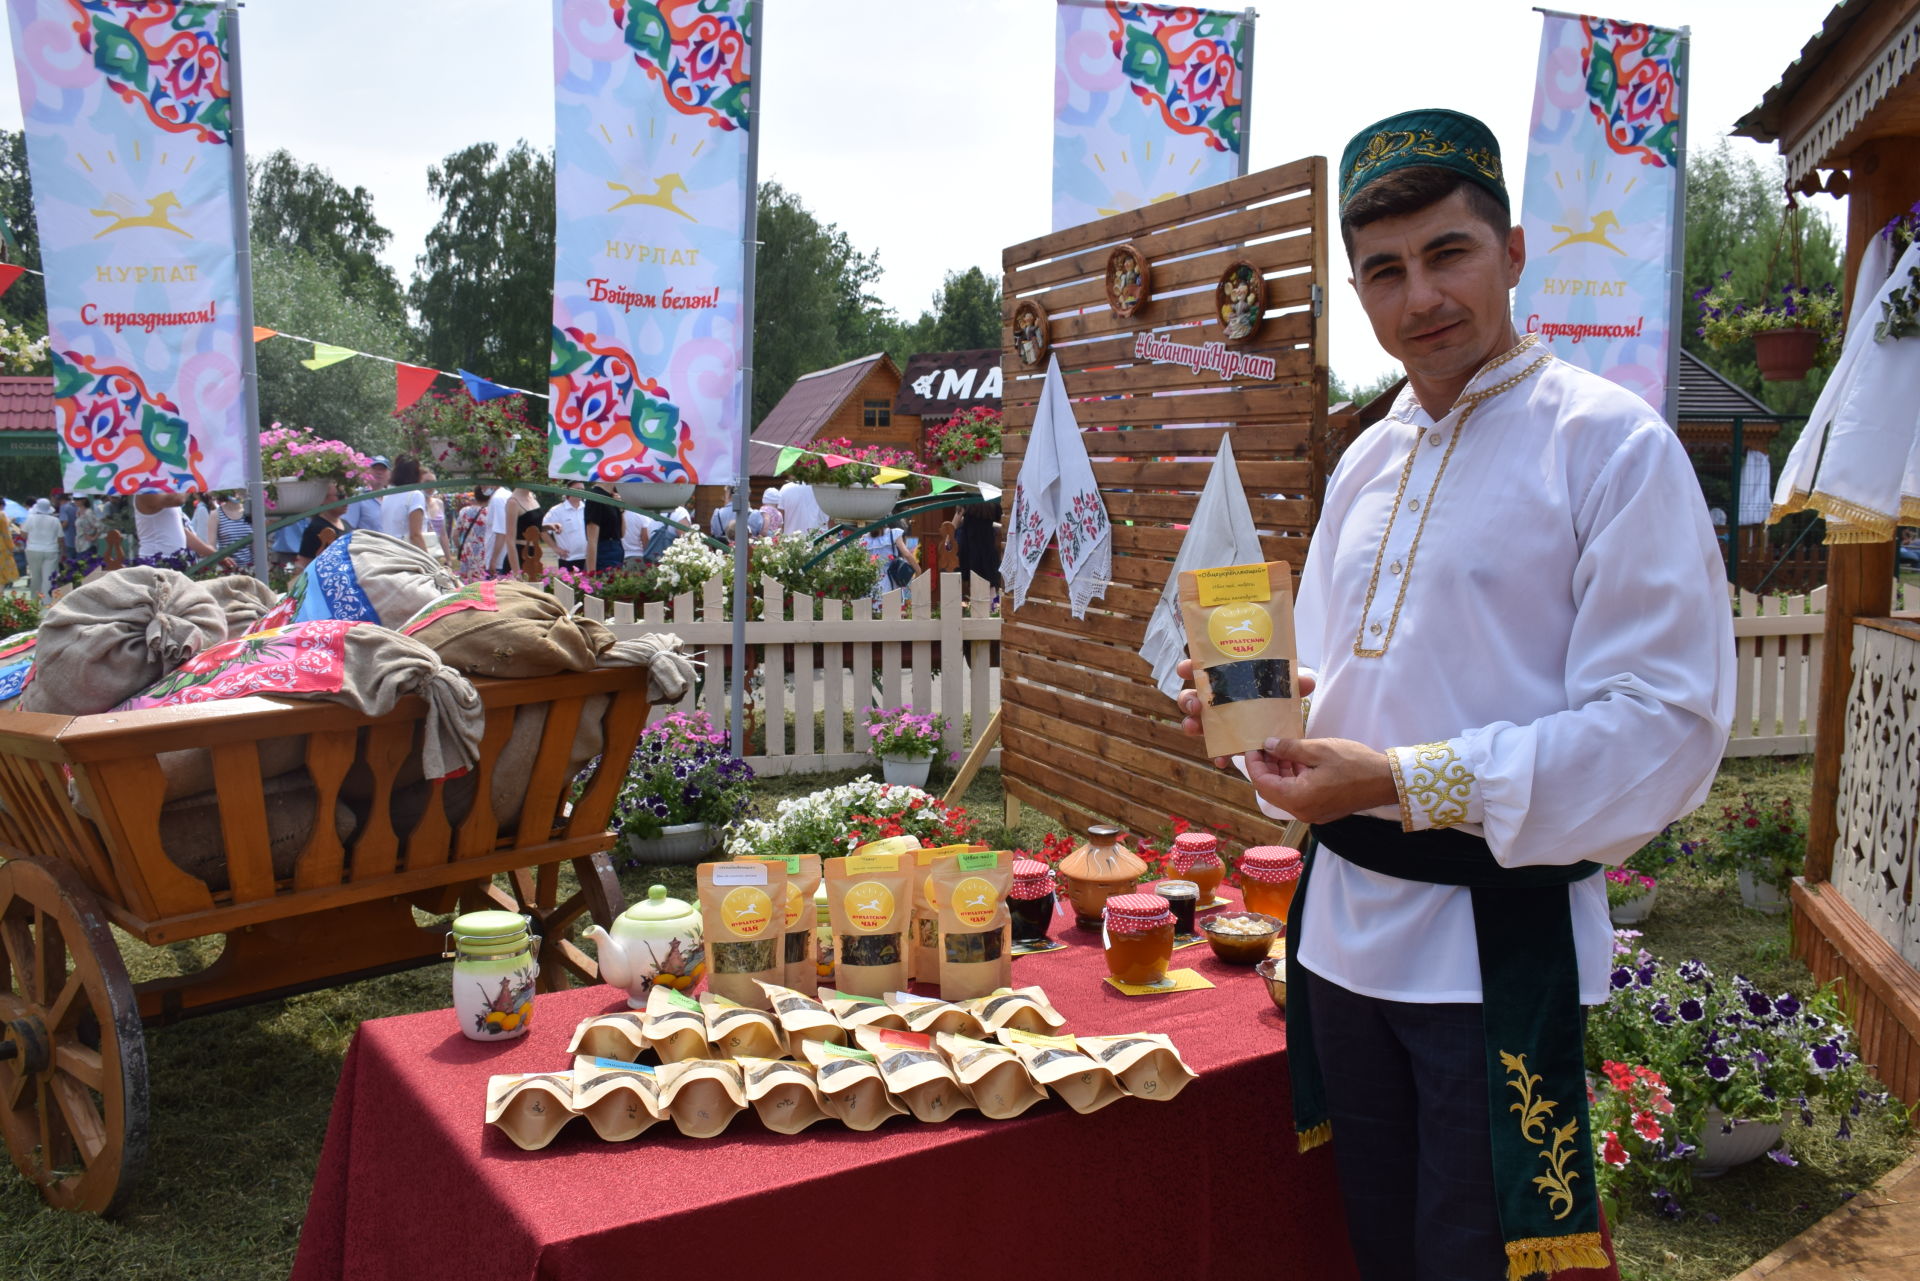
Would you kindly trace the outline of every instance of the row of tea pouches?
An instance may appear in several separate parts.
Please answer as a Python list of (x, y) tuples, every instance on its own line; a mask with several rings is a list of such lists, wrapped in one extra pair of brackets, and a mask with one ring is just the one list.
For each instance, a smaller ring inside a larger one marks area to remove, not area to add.
[[(585, 1116), (601, 1140), (628, 1141), (665, 1119), (690, 1139), (715, 1137), (750, 1105), (769, 1131), (791, 1135), (827, 1118), (864, 1132), (899, 1114), (938, 1123), (970, 1108), (992, 1119), (1014, 1118), (1053, 1092), (1083, 1115), (1125, 1096), (1170, 1101), (1196, 1076), (1163, 1034), (1092, 1036), (1057, 1035), (1065, 1024), (1039, 987), (1009, 989), (959, 1005), (898, 992), (882, 1000), (824, 990), (819, 1001), (779, 985), (763, 984), (777, 1017), (707, 994), (701, 1003), (655, 986), (644, 1014), (625, 1011), (590, 1018), (579, 1024), (568, 1050), (575, 1055), (571, 1072), (511, 1074), (489, 1078), (486, 1119), (524, 1150), (544, 1148), (575, 1116)], [(658, 1056), (658, 1067), (636, 1062), (648, 1050)]]

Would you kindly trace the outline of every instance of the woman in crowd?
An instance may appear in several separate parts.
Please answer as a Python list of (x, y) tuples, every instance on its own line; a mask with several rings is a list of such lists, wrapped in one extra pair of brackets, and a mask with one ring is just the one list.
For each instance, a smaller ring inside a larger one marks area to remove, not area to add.
[(489, 539), (488, 506), (494, 487), (483, 484), (476, 488), (454, 518), (452, 525), (453, 553), (457, 559), (456, 572), (463, 581), (476, 582), (488, 577), (487, 556)]
[[(381, 532), (409, 543), (431, 554), (432, 550), (427, 537), (427, 516), (425, 495), (417, 489), (401, 493), (389, 494), (380, 499)], [(418, 485), (422, 480), (421, 468), (417, 456), (406, 454), (396, 459), (391, 470), (388, 487)]]
[(336, 538), (347, 531), (343, 519), (347, 509), (342, 501), (341, 488), (338, 483), (330, 482), (327, 488), (328, 507), (308, 519), (303, 530), (298, 550), (293, 562), (294, 571), (302, 570)]
[(214, 542), (215, 546), (230, 549), (228, 555), (237, 566), (250, 569), (253, 563), (252, 526), (238, 494), (228, 494), (219, 502)]
[(30, 587), (35, 594), (43, 598), (49, 594), (51, 574), (59, 559), (62, 547), (62, 525), (49, 500), (44, 497), (36, 500), (25, 522), (27, 539), (26, 554)]
[(882, 594), (897, 589), (901, 590), (903, 604), (911, 599), (908, 585), (919, 568), (916, 557), (903, 532), (893, 525), (888, 525), (863, 536), (861, 546), (881, 567), (871, 594), (873, 611), (879, 613)]

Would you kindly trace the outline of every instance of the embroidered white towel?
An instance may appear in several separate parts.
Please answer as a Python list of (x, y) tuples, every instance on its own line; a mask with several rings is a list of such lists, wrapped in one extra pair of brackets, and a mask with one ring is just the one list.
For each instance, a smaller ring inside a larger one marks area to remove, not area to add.
[(1178, 577), (1181, 572), (1261, 562), (1265, 560), (1228, 436), (1223, 435), (1216, 459), (1199, 499), (1160, 600), (1148, 624), (1140, 655), (1151, 667), (1155, 683), (1169, 698), (1176, 697), (1184, 683), (1174, 674), (1177, 662), (1186, 655), (1186, 634), (1178, 603)]
[(1057, 359), (1051, 355), (1028, 447), (1018, 478), (1001, 569), (1004, 589), (1011, 594), (1015, 610), (1022, 605), (1047, 544), (1055, 540), (1067, 580), (1072, 617), (1081, 618), (1092, 600), (1103, 595), (1111, 573), (1111, 531), (1108, 516), (1094, 477), (1085, 445), (1067, 396)]

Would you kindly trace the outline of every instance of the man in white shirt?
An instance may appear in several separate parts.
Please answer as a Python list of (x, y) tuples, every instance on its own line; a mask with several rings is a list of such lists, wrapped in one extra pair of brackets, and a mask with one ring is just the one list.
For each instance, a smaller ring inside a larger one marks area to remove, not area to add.
[(497, 485), (489, 496), (487, 513), (489, 545), (487, 565), (492, 573), (508, 572), (517, 577), (520, 571), (520, 563), (516, 530), (517, 511), (514, 501), (514, 491), (507, 485)]
[(829, 522), (814, 497), (812, 486), (796, 481), (788, 481), (777, 493), (777, 499), (783, 518), (782, 525), (786, 535), (803, 535), (826, 527)]
[(542, 522), (542, 530), (555, 553), (556, 560), (561, 567), (584, 570), (587, 545), (583, 496), (577, 491), (569, 494), (545, 513)]
[[(1724, 747), (1732, 710), (1732, 633), (1720, 558), (1688, 460), (1671, 430), (1642, 400), (1516, 336), (1508, 303), (1525, 261), (1490, 130), (1459, 113), (1431, 110), (1395, 116), (1356, 135), (1340, 165), (1342, 227), (1357, 293), (1381, 344), (1407, 367), (1409, 385), (1388, 416), (1350, 445), (1329, 481), (1295, 608), (1301, 694), (1312, 693), (1307, 738), (1270, 741), (1242, 763), (1266, 813), (1313, 823), (1315, 839), (1290, 923), (1289, 1055), (1302, 1148), (1331, 1138), (1362, 1278), (1484, 1278), (1603, 1265), (1580, 1056), (1581, 1005), (1607, 999), (1611, 935), (1600, 865), (1617, 864), (1705, 797)], [(1514, 1119), (1504, 1106), (1529, 1073), (1548, 1112)], [(1199, 732), (1197, 695), (1180, 695), (1188, 732)], [(1575, 1173), (1548, 1188), (1538, 1177), (1565, 1169)]]

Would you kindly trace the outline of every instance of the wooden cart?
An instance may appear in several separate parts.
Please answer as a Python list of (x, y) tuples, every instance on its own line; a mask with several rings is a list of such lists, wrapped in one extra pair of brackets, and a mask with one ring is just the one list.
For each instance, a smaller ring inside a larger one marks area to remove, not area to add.
[[(426, 708), (418, 698), (372, 720), (339, 705), (254, 698), (192, 707), (76, 717), (0, 712), (0, 926), (0, 1128), (17, 1168), (57, 1207), (108, 1213), (136, 1181), (146, 1142), (148, 1085), (143, 1026), (434, 962), (444, 948), (444, 927), (420, 927), (412, 913), (497, 906), (528, 913), (541, 937), (541, 986), (566, 986), (569, 974), (597, 982), (593, 961), (564, 938), (583, 911), (608, 926), (623, 904), (609, 857), (608, 817), (649, 710), (646, 669), (627, 668), (512, 681), (476, 680), (487, 712), (471, 812), (449, 822), (444, 783), (423, 784), (424, 812), (406, 833), (395, 832), (388, 803), (414, 752)], [(210, 749), (228, 885), (216, 891), (169, 859), (160, 838), (164, 782), (155, 754), (188, 746)], [(314, 825), (287, 878), (275, 877), (258, 743), (300, 735), (317, 799)], [(110, 924), (153, 946), (221, 933), (227, 940), (218, 961), (198, 973), (132, 985)], [(489, 800), (493, 775), (513, 732), (516, 708), (549, 703), (517, 824), (500, 824)], [(570, 753), (584, 706), (605, 706), (603, 763), (569, 807)], [(358, 788), (366, 820), (343, 842), (333, 806), (343, 787)], [(558, 900), (560, 862), (572, 860), (581, 889), (564, 903)]]

